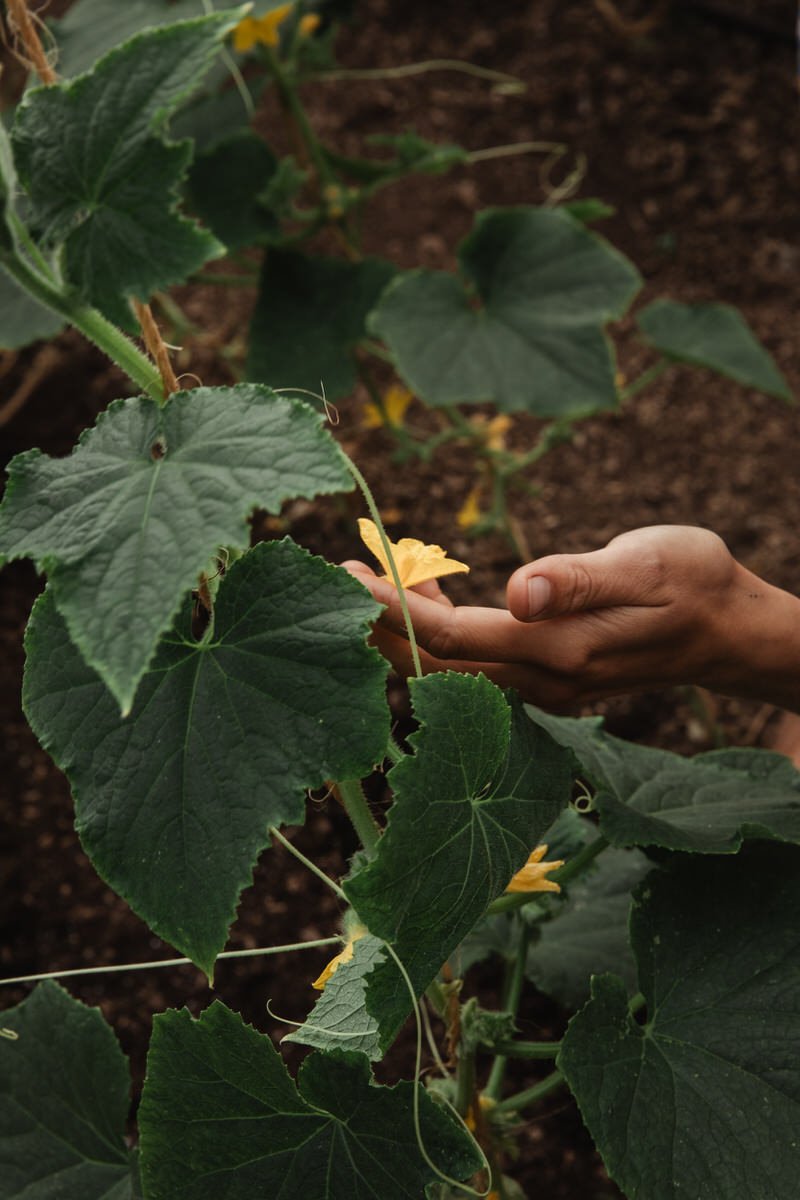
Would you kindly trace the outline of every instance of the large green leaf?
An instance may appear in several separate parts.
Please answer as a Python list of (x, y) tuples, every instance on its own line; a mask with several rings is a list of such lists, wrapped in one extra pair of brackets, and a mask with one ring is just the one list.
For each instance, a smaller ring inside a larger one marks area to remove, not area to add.
[[(209, 10), (202, 0), (127, 0), (122, 4), (117, 0), (76, 0), (63, 17), (49, 22), (58, 46), (57, 70), (61, 78), (70, 78), (89, 69), (98, 59), (145, 29), (174, 23), (180, 20), (201, 16)], [(218, 10), (235, 6), (217, 1), (215, 6)]]
[(276, 513), (285, 499), (351, 489), (352, 485), (342, 454), (321, 424), (322, 418), (302, 402), (278, 396), (260, 385), (239, 385), (233, 388), (201, 388), (172, 396), (163, 408), (143, 397), (114, 402), (66, 459), (50, 459), (34, 449), (15, 458), (9, 467), (9, 482), (0, 514), (0, 553), (9, 558), (29, 556), (49, 575), (55, 600), (86, 660), (98, 670), (126, 712), (161, 634), (168, 628), (182, 597), (221, 546), (247, 547), (250, 539), (246, 517), (258, 506)]
[(275, 216), (259, 195), (267, 186), (277, 170), (277, 159), (265, 142), (249, 130), (241, 130), (196, 157), (188, 177), (188, 196), (193, 209), (227, 247), (233, 249), (259, 242), (276, 233), (278, 226)]
[(128, 719), (121, 719), (116, 701), (70, 640), (49, 589), (36, 605), (29, 625), (23, 702), (34, 732), (72, 782), (78, 833), (97, 870), (150, 925), (210, 974), (214, 958), (224, 945), (240, 892), (251, 880), (253, 863), (268, 839), (268, 826), (303, 820), (305, 790), (329, 779), (360, 777), (382, 756), (388, 734), (388, 715), (384, 695), (386, 663), (365, 642), (378, 605), (346, 572), (308, 554), (287, 540), (259, 545), (233, 565), (219, 587), (212, 636), (199, 643), (191, 638), (189, 605), (170, 634), (162, 642)]
[(603, 331), (604, 322), (623, 315), (641, 280), (629, 261), (564, 211), (526, 208), (480, 213), (475, 231), (461, 244), (459, 259), (465, 282), (444, 273), (418, 271), (400, 276), (385, 292), (370, 319), (370, 329), (386, 341), (406, 382), (431, 405), (490, 401), (504, 411), (528, 410), (539, 415), (570, 416), (616, 405), (613, 356)]
[(735, 853), (748, 836), (800, 842), (800, 774), (784, 756), (766, 750), (736, 749), (712, 751), (688, 759), (673, 753), (623, 741), (605, 733), (598, 718), (576, 719), (555, 717), (526, 705), (532, 719), (547, 730), (557, 742), (573, 751), (584, 773), (598, 790), (595, 801), (602, 833), (616, 846), (654, 845), (671, 849), (709, 853)]
[(0, 349), (18, 349), (40, 339), (54, 336), (66, 324), (63, 318), (34, 299), (0, 266)]
[[(510, 702), (486, 678), (447, 672), (411, 682), (411, 694), (420, 729), (411, 738), (415, 751), (389, 772), (396, 801), (374, 857), (344, 884), (345, 893), (370, 932), (392, 943), (418, 995), (526, 860), (542, 833), (568, 801), (572, 779), (569, 760), (548, 737), (535, 734), (515, 698)], [(367, 1008), (380, 1022), (384, 1049), (411, 1007), (408, 991), (392, 961), (368, 977)]]
[(145, 301), (156, 290), (184, 279), (208, 259), (222, 253), (222, 247), (210, 234), (175, 212), (177, 190), (191, 158), (191, 143), (166, 143), (160, 135), (168, 117), (195, 87), (215, 56), (221, 39), (235, 24), (236, 13), (227, 12), (148, 30), (106, 55), (90, 72), (70, 82), (29, 91), (19, 106), (12, 137), (17, 171), (32, 201), (32, 220), (49, 244), (63, 244), (67, 278), (121, 327), (137, 329), (126, 299), (133, 296)]
[(738, 310), (724, 304), (706, 304), (688, 305), (666, 300), (657, 300), (645, 308), (638, 316), (638, 323), (647, 340), (668, 357), (709, 368), (744, 385), (788, 401), (793, 399), (790, 389), (771, 356), (760, 343)]
[[(420, 1200), (426, 1184), (437, 1178), (420, 1153), (414, 1128), (411, 1082), (380, 1088), (371, 1081), (366, 1057), (346, 1052), (311, 1055), (301, 1068), (296, 1089), (271, 1042), (218, 1002), (194, 1021), (186, 1010), (156, 1016), (143, 1098), (139, 1113), (143, 1175), (149, 1200), (253, 1200), (258, 1196), (274, 1200)], [(462, 1180), (480, 1168), (481, 1160), (463, 1129), (420, 1088), (420, 1130), (426, 1150), (440, 1169)]]
[(576, 1008), (588, 998), (591, 975), (611, 971), (622, 977), (630, 992), (635, 991), (635, 970), (629, 943), (628, 922), (632, 890), (653, 865), (640, 851), (612, 849), (605, 851), (593, 867), (573, 883), (561, 903), (553, 906), (552, 919), (538, 924), (536, 938), (527, 958), (526, 975), (540, 990), (553, 997), (569, 1008)]
[(113, 1033), (97, 1008), (88, 1008), (51, 981), (40, 984), (23, 1003), (0, 1014), (0, 1025), (16, 1035), (15, 1041), (0, 1035), (0, 1200), (133, 1200), (132, 1159), (125, 1143), (130, 1085), (128, 1066)]
[(252, 319), (249, 344), (248, 377), (279, 387), (299, 387), (335, 399), (351, 392), (357, 376), (352, 354), (354, 345), (365, 336), (365, 319), (396, 270), (392, 265), (376, 258), (354, 263), (324, 258), (310, 258), (293, 251), (272, 249), (264, 259), (258, 300)]
[(639, 965), (640, 987), (647, 1000), (647, 1025), (641, 1026), (629, 1016), (626, 989), (613, 975), (594, 979), (591, 1000), (571, 1022), (558, 1060), (609, 1170), (631, 1200), (795, 1200), (800, 1169), (800, 1061), (795, 1049), (800, 1042), (800, 972), (798, 950), (800, 919), (800, 854), (795, 847), (760, 844), (731, 859), (682, 857), (646, 880), (638, 892), (632, 916), (632, 942)]

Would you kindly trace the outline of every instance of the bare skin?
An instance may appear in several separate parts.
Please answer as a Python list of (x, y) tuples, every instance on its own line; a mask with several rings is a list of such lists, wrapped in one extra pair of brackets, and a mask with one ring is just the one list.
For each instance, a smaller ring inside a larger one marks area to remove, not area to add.
[[(553, 555), (524, 565), (509, 578), (506, 609), (452, 605), (434, 580), (406, 593), (425, 672), (438, 670), (481, 671), (502, 686), (514, 686), (527, 701), (560, 712), (599, 698), (691, 682), (725, 694), (757, 699), (800, 713), (800, 599), (761, 580), (735, 560), (717, 534), (692, 526), (653, 526), (621, 534), (601, 550), (577, 555)], [(362, 563), (353, 561), (343, 564), (387, 607), (375, 627), (375, 643), (400, 673), (412, 673), (410, 650), (395, 587)]]

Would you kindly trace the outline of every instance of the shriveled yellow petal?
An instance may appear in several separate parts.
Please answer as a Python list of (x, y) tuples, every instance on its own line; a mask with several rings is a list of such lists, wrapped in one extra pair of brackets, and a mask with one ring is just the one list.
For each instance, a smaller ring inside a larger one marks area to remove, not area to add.
[(246, 52), (252, 49), (255, 45), (260, 44), (270, 47), (278, 46), (279, 40), (279, 27), (293, 9), (293, 3), (288, 3), (276, 7), (260, 17), (248, 16), (238, 23), (233, 32), (233, 41), (234, 49), (238, 52)]
[(499, 414), (490, 420), (486, 427), (485, 435), (487, 448), (498, 451), (505, 449), (506, 443), (506, 437), (513, 424), (512, 418), (507, 414)]
[(354, 943), (366, 934), (366, 928), (358, 926), (348, 939), (344, 947), (326, 966), (311, 986), (317, 990), (322, 991), (339, 966), (352, 960), (354, 951)]
[(406, 411), (414, 396), (409, 390), (398, 385), (391, 385), (382, 399), (383, 410), (376, 403), (369, 402), (364, 405), (364, 424), (366, 428), (376, 428), (386, 425), (398, 427), (402, 425)]
[(564, 860), (542, 861), (548, 849), (547, 845), (540, 844), (531, 853), (525, 866), (513, 876), (506, 889), (507, 893), (544, 892), (560, 892), (560, 885), (556, 882), (545, 877), (548, 873), (564, 865)]
[(293, 3), (286, 3), (271, 10), (259, 19), (259, 41), (265, 45), (273, 47), (279, 44), (279, 27), (293, 9)]
[(258, 41), (258, 22), (253, 16), (246, 16), (236, 25), (233, 31), (233, 47), (237, 52), (244, 53), (252, 49)]
[[(437, 545), (426, 544), (416, 539), (405, 538), (396, 543), (390, 542), (392, 552), (403, 587), (412, 587), (429, 580), (455, 573), (468, 572), (469, 566), (456, 560), (448, 559), (444, 550)], [(358, 523), (361, 538), (380, 563), (388, 579), (392, 580), (391, 570), (376, 525), (370, 519), (360, 518)]]
[(460, 528), (468, 530), (474, 527), (481, 518), (482, 514), (479, 504), (482, 491), (482, 486), (478, 484), (471, 489), (456, 516), (456, 522)]
[(299, 31), (302, 36), (309, 36), (314, 33), (321, 23), (321, 18), (319, 14), (315, 13), (310, 13), (301, 17), (299, 24)]

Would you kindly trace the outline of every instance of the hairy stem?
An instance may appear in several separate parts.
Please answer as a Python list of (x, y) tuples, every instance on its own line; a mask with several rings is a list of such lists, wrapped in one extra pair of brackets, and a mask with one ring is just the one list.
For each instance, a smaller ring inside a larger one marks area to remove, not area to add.
[(156, 368), (149, 358), (140, 351), (131, 340), (96, 309), (80, 302), (50, 281), (17, 255), (10, 254), (2, 257), (2, 265), (35, 299), (62, 316), (102, 350), (140, 387), (161, 404), (165, 398)]
[(535, 1103), (565, 1082), (563, 1074), (559, 1070), (555, 1070), (538, 1083), (497, 1103), (492, 1112), (496, 1113), (515, 1112)]
[(335, 788), (365, 850), (371, 856), (377, 846), (381, 831), (369, 809), (360, 779), (340, 780), (335, 784)]
[[(531, 933), (530, 927), (517, 916), (518, 932), (519, 936), (515, 958), (506, 996), (504, 997), (503, 1008), (515, 1016), (518, 1008), (525, 976), (525, 970)], [(491, 1099), (496, 1100), (500, 1097), (508, 1057), (500, 1052), (495, 1059), (484, 1091)]]

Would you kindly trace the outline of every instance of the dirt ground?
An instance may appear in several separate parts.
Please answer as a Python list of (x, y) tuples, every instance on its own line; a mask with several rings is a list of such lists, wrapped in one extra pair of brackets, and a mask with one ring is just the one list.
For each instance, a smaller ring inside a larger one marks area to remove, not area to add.
[[(657, 11), (654, 0), (620, 0), (615, 9), (591, 0), (508, 0), (502, 5), (369, 0), (339, 40), (340, 58), (348, 67), (392, 66), (428, 58), (458, 58), (510, 73), (526, 83), (524, 94), (497, 94), (483, 80), (443, 71), (403, 80), (327, 84), (307, 93), (316, 127), (346, 152), (361, 149), (365, 135), (414, 129), (429, 138), (476, 149), (531, 139), (566, 143), (571, 164), (586, 156), (580, 196), (599, 196), (617, 210), (598, 230), (632, 258), (646, 278), (642, 299), (719, 300), (739, 306), (800, 395), (798, 193), (800, 170), (793, 34), (794, 0), (675, 0), (645, 37), (621, 26)], [(539, 495), (517, 497), (514, 510), (534, 554), (594, 549), (625, 529), (659, 523), (704, 525), (717, 531), (745, 564), (772, 582), (800, 592), (800, 549), (797, 415), (793, 409), (708, 374), (674, 367), (620, 412), (585, 421), (571, 443), (557, 447), (529, 477)], [(75, 838), (68, 788), (26, 727), (19, 703), (23, 627), (40, 582), (28, 564), (12, 564), (0, 578), (0, 702), (2, 706), (0, 975), (148, 960), (171, 953), (96, 876)], [(474, 461), (453, 445), (428, 464), (397, 465), (388, 435), (361, 428), (362, 394), (341, 402), (339, 435), (373, 485), (395, 536), (420, 535), (472, 564), (471, 575), (451, 580), (450, 593), (458, 602), (502, 603), (506, 578), (519, 562), (501, 535), (467, 541), (454, 518), (474, 479)], [(542, 202), (559, 177), (543, 178), (541, 155), (500, 158), (387, 190), (374, 203), (366, 229), (366, 250), (407, 266), (450, 267), (478, 208)], [(26, 400), (0, 430), (4, 459), (35, 444), (50, 453), (67, 453), (77, 435), (122, 387), (118, 374), (69, 332), (52, 347), (0, 358), (0, 409), (25, 386)], [(526, 1121), (515, 1177), (536, 1200), (607, 1200), (620, 1194), (608, 1181), (572, 1102), (557, 1093)], [(684, 693), (650, 694), (598, 704), (616, 734), (689, 752), (710, 747), (715, 726), (733, 744), (769, 738), (775, 716), (764, 706), (711, 699), (712, 721), (700, 722)], [(336, 927), (336, 902), (279, 849), (264, 854), (231, 938), (234, 948), (326, 937)], [(168, 1006), (206, 1007), (212, 996), (194, 967), (75, 980), (73, 994), (100, 1007), (114, 1026), (140, 1082), (152, 1014)], [(215, 994), (277, 1040), (286, 1029), (266, 1015), (266, 999), (281, 1017), (302, 1021), (313, 999), (308, 986), (327, 958), (324, 951), (219, 965)], [(191, 286), (175, 295), (208, 337), (188, 341), (181, 365), (209, 382), (228, 382), (214, 345), (239, 333), (247, 312), (218, 289)], [(297, 541), (335, 560), (359, 554), (354, 528), (357, 501), (291, 505), (286, 518)], [(331, 800), (313, 801), (297, 844), (329, 873), (340, 874), (356, 840)], [(529, 996), (520, 1015), (525, 1037), (559, 1037), (566, 1015), (543, 997)], [(618, 332), (621, 371), (632, 380), (652, 360), (627, 323)], [(407, 1068), (410, 1042), (404, 1040), (381, 1069), (385, 1079)], [(516, 418), (511, 443), (523, 449), (536, 437), (537, 421)], [(525, 1087), (546, 1071), (526, 1063), (515, 1069), (514, 1086)], [(473, 984), (488, 1001), (496, 984), (495, 969), (484, 969)], [(28, 990), (19, 986), (0, 993), (2, 1008), (20, 1001)], [(399, 719), (405, 719), (403, 688), (392, 688)], [(295, 1046), (286, 1056), (293, 1067), (302, 1053)], [(276, 115), (268, 107), (262, 119), (266, 130)]]

